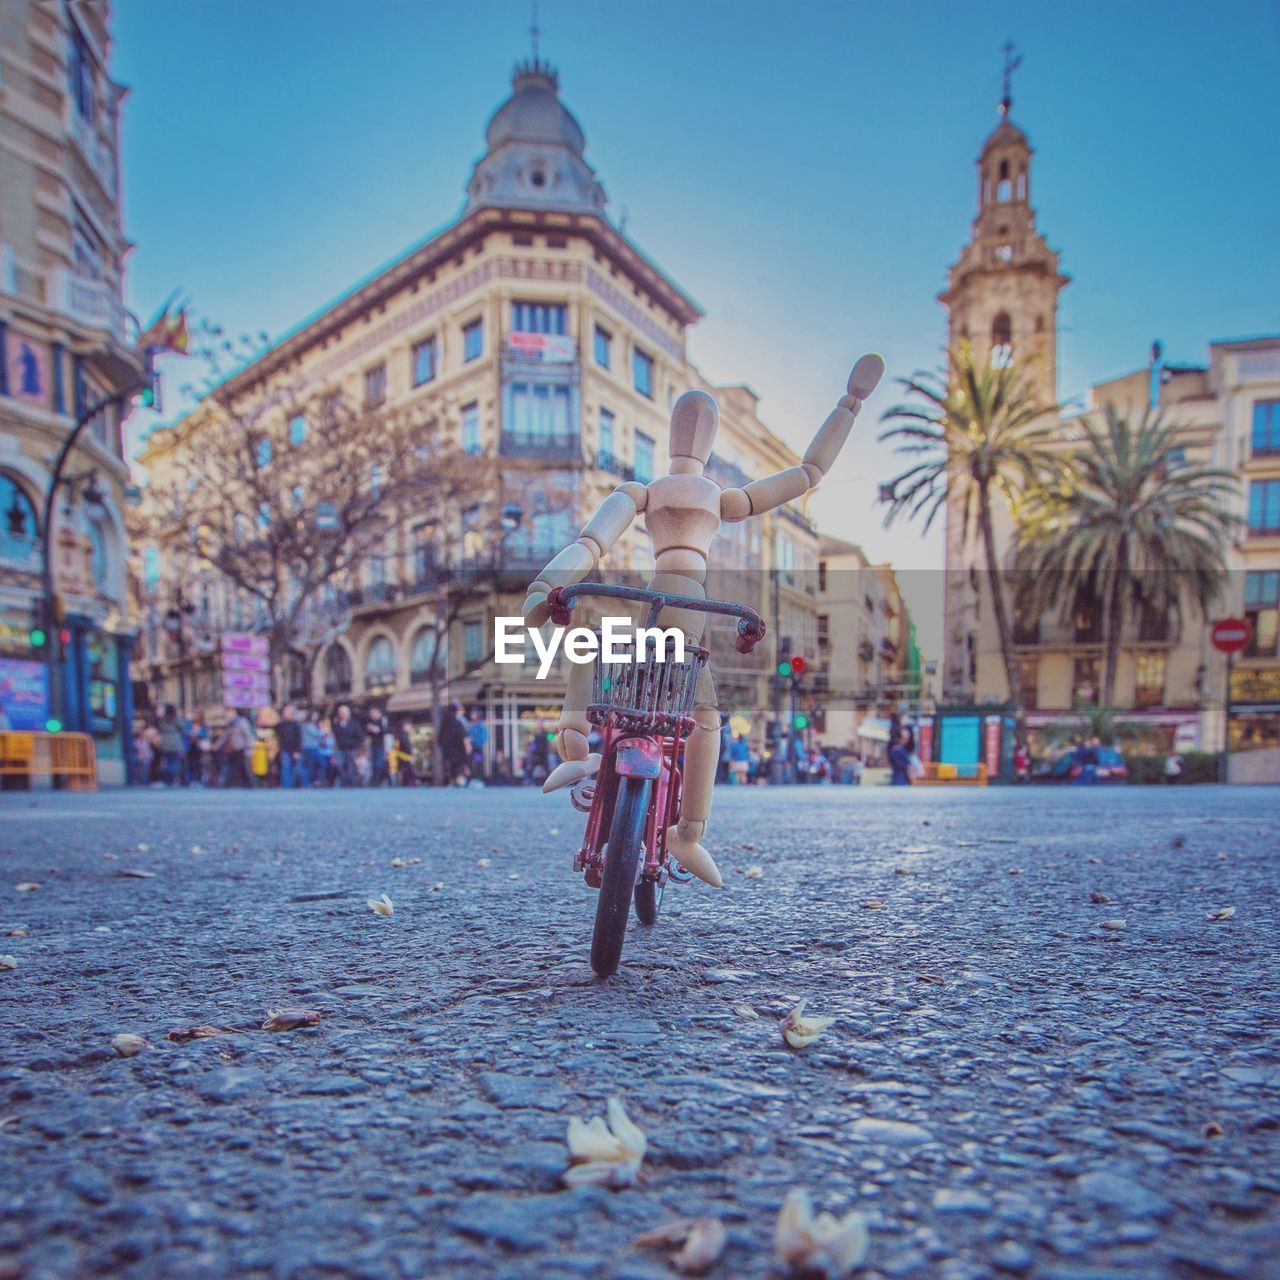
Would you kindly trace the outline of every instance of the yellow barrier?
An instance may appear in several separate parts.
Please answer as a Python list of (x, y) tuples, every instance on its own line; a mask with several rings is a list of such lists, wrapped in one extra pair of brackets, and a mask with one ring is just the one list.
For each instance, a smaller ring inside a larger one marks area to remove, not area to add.
[(924, 776), (916, 781), (918, 785), (968, 785), (983, 786), (988, 784), (988, 772), (984, 763), (968, 766), (958, 766), (954, 764), (931, 762), (924, 764)]
[(65, 778), (71, 790), (97, 790), (96, 755), (94, 743), (89, 735), (80, 733), (49, 733), (0, 730), (0, 776), (49, 776)]

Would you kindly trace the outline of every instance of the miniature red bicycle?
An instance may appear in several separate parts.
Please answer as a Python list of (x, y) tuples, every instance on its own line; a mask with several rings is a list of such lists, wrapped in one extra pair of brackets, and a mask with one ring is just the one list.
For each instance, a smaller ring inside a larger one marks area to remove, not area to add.
[[(597, 656), (588, 720), (602, 731), (601, 766), (595, 776), (578, 782), (570, 792), (574, 807), (589, 814), (583, 845), (574, 858), (574, 867), (599, 894), (591, 953), (591, 966), (600, 977), (609, 977), (619, 966), (632, 898), (639, 923), (652, 926), (668, 879), (686, 881), (693, 877), (680, 866), (668, 867), (665, 832), (678, 820), (681, 800), (683, 745), (694, 726), (692, 715), (699, 678), (709, 656), (706, 646), (686, 644), (683, 662), (656, 652), (637, 653), (629, 663), (606, 663)], [(767, 630), (758, 613), (745, 605), (594, 582), (553, 589), (547, 597), (553, 622), (567, 627), (576, 601), (587, 596), (635, 601), (649, 605), (647, 627), (657, 626), (660, 612), (667, 607), (738, 617), (736, 648), (749, 654)]]

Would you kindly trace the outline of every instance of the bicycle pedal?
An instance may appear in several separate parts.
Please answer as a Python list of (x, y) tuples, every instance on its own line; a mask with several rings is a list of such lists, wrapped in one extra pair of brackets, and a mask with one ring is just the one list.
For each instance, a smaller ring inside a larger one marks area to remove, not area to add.
[(594, 779), (584, 779), (573, 786), (570, 792), (570, 800), (574, 807), (581, 812), (589, 813), (595, 797), (595, 784)]

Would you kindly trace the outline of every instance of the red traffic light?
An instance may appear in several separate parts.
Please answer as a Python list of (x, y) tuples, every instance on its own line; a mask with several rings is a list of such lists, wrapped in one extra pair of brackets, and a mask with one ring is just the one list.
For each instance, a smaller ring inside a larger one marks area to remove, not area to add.
[(793, 655), (790, 660), (791, 671), (793, 675), (799, 676), (803, 674), (807, 667), (806, 660), (801, 656)]

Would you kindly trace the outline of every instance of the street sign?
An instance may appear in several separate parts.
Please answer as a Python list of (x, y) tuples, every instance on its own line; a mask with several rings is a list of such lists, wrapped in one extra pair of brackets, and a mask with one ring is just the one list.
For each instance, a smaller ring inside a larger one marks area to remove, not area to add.
[(220, 639), (221, 647), (224, 653), (238, 653), (260, 655), (268, 654), (268, 642), (266, 637), (249, 633), (222, 632)]
[(270, 667), (269, 657), (265, 654), (243, 653), (224, 651), (221, 655), (221, 664), (224, 671), (269, 673)]
[(1252, 628), (1247, 620), (1236, 618), (1227, 618), (1214, 622), (1211, 631), (1211, 641), (1215, 648), (1226, 654), (1233, 654), (1243, 650), (1252, 637)]

